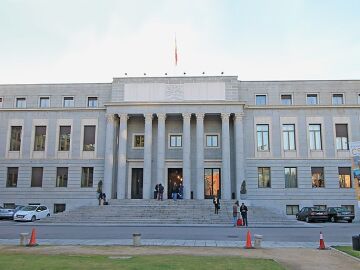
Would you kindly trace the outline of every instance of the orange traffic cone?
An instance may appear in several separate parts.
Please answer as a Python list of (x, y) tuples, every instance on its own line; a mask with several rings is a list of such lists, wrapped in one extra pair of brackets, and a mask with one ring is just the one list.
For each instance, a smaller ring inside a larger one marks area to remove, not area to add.
[(251, 235), (249, 230), (248, 229), (247, 234), (246, 244), (244, 248), (247, 249), (252, 249), (253, 247), (251, 241)]
[(26, 246), (37, 246), (38, 244), (36, 242), (36, 231), (34, 227), (32, 230), (32, 231), (30, 240), (28, 245)]
[(322, 232), (320, 232), (320, 239), (319, 248), (317, 249), (321, 250), (325, 250), (326, 249), (324, 241)]

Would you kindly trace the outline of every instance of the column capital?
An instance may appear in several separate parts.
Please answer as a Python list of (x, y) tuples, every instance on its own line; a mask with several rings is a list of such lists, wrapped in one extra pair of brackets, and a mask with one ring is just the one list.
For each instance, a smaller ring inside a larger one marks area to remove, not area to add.
[(145, 121), (147, 121), (154, 119), (153, 118), (153, 114), (151, 113), (146, 113), (145, 115), (144, 113)]
[(166, 113), (157, 113), (158, 120), (166, 120)]
[(184, 120), (190, 120), (191, 119), (191, 115), (193, 114), (189, 113), (182, 113), (182, 116)]
[(202, 119), (203, 120), (205, 116), (205, 113), (200, 112), (202, 113), (197, 113), (195, 114), (197, 119)]
[(242, 118), (243, 120), (244, 114), (243, 112), (237, 112), (239, 113), (235, 113), (235, 120), (240, 120), (241, 122)]
[(128, 114), (119, 114), (120, 121), (127, 121), (129, 118)]
[(222, 120), (226, 120), (229, 119), (230, 115), (230, 113), (221, 113), (221, 116)]
[(107, 114), (105, 115), (107, 122), (112, 123), (113, 123), (115, 119), (114, 114)]

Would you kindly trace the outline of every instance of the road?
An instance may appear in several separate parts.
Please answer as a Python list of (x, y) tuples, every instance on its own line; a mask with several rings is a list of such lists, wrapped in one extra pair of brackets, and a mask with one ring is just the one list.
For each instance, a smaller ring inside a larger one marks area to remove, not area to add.
[[(36, 228), (38, 239), (87, 239), (91, 240), (102, 239), (131, 239), (134, 232), (141, 233), (143, 239), (160, 239), (183, 240), (204, 240), (227, 241), (245, 240), (247, 228), (236, 228), (228, 226), (210, 226), (206, 227), (192, 226), (143, 226), (139, 225), (135, 226), (122, 226), (111, 225), (105, 226), (83, 225), (64, 225), (29, 223), (19, 223), (11, 221), (0, 221), (0, 239), (18, 239), (21, 232), (30, 232), (32, 228)], [(296, 228), (292, 227), (272, 228), (249, 228), (252, 234), (259, 234), (263, 235), (265, 241), (290, 242), (311, 242), (318, 241), (320, 231), (322, 232), (326, 241), (333, 242), (347, 242), (351, 243), (351, 236), (360, 234), (360, 223), (317, 223), (310, 227), (306, 227)]]

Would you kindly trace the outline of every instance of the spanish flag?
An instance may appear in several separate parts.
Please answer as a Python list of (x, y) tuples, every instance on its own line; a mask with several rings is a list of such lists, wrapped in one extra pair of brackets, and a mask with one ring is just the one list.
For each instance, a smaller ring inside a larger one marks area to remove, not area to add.
[(175, 38), (175, 66), (177, 66), (178, 61), (178, 57), (177, 48), (176, 35)]

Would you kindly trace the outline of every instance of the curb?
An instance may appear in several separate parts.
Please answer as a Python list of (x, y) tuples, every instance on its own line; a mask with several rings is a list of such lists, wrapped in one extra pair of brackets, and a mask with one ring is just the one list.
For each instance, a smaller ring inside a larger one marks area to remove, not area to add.
[(360, 258), (357, 258), (353, 256), (348, 254), (345, 252), (339, 250), (332, 246), (330, 246), (330, 249), (335, 251), (341, 254), (351, 258), (359, 262), (360, 262)]

